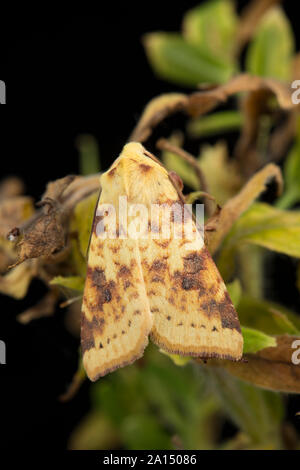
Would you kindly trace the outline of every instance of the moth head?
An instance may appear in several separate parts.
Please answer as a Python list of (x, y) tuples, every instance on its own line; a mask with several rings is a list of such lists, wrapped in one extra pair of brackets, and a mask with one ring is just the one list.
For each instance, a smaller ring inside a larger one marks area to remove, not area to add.
[(125, 145), (120, 155), (106, 173), (102, 174), (101, 181), (102, 190), (112, 193), (112, 188), (121, 194), (127, 195), (131, 202), (148, 204), (151, 203), (163, 203), (178, 197), (174, 187), (170, 184), (167, 170), (144, 148), (142, 144), (135, 142), (131, 142)]

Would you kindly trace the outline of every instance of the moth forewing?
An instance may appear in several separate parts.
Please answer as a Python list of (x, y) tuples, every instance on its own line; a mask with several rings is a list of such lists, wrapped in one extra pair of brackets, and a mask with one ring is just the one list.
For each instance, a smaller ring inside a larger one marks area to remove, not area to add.
[[(103, 209), (109, 204), (118, 210), (117, 202), (120, 195), (126, 195), (126, 190), (124, 186), (123, 169), (121, 165), (116, 172), (104, 174), (101, 178), (102, 190), (93, 224), (89, 250), (87, 275), (83, 299), (81, 327), (81, 342), (84, 366), (89, 377), (93, 381), (109, 372), (133, 362), (142, 355), (148, 342), (148, 338), (152, 325), (152, 318), (144, 283), (137, 240), (120, 237), (122, 229), (116, 221), (115, 238), (101, 236), (106, 228), (102, 223), (103, 215)], [(108, 235), (113, 235), (111, 230)]]
[[(83, 301), (82, 336), (83, 361), (89, 377), (93, 380), (117, 368), (130, 363), (143, 354), (149, 332), (153, 341), (163, 349), (172, 353), (195, 356), (240, 359), (242, 355), (243, 342), (238, 318), (223, 281), (191, 217), (188, 221), (189, 232), (197, 235), (193, 242), (181, 227), (184, 211), (182, 199), (173, 185), (165, 168), (150, 157), (140, 143), (130, 143), (125, 146), (120, 156), (111, 167), (101, 178), (102, 191), (93, 226), (88, 259), (88, 271)], [(115, 209), (116, 238), (105, 237), (112, 228), (106, 229), (104, 225), (97, 232), (97, 227), (103, 218), (103, 204), (111, 204)], [(155, 223), (150, 217), (151, 211), (155, 205), (166, 209), (170, 208), (170, 230), (166, 232), (164, 215), (156, 215)], [(149, 215), (149, 222), (145, 223), (145, 213)]]

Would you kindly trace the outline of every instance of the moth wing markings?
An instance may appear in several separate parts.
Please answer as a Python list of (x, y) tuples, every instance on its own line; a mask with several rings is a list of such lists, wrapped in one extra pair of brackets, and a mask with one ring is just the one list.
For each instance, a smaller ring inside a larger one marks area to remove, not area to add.
[[(195, 356), (239, 359), (242, 355), (243, 341), (238, 318), (223, 281), (213, 261), (206, 248), (200, 235), (193, 248), (185, 243), (186, 240), (173, 238), (165, 240), (159, 234), (159, 240), (154, 240), (150, 237), (146, 240), (139, 239), (139, 245), (144, 279), (154, 322), (151, 332), (151, 336), (154, 342), (169, 352)], [(166, 171), (166, 170), (154, 161), (145, 156), (145, 151), (140, 144), (131, 143), (124, 147), (123, 162), (127, 169), (127, 184), (129, 200), (146, 204), (151, 212), (150, 204), (183, 204)], [(173, 224), (179, 218), (174, 214)], [(193, 232), (197, 230), (195, 225), (192, 221)], [(172, 225), (170, 231), (172, 236), (174, 225)]]
[(150, 308), (153, 314), (153, 324), (151, 335), (153, 342), (163, 349), (173, 354), (234, 359), (240, 359), (242, 355), (243, 343), (238, 317), (227, 292), (226, 287), (210, 255), (202, 242), (198, 249), (188, 250), (183, 240), (173, 239), (169, 241), (155, 240), (140, 241), (140, 248), (143, 273), (150, 304)]
[[(87, 275), (83, 299), (81, 322), (81, 341), (83, 356), (83, 364), (90, 379), (94, 381), (112, 371), (120, 367), (130, 364), (143, 355), (144, 350), (148, 343), (148, 338), (152, 325), (152, 317), (144, 284), (138, 245), (136, 240), (119, 238), (102, 240), (96, 236), (96, 220), (95, 218), (90, 244)], [(106, 203), (112, 197), (107, 195), (105, 184), (98, 204)]]

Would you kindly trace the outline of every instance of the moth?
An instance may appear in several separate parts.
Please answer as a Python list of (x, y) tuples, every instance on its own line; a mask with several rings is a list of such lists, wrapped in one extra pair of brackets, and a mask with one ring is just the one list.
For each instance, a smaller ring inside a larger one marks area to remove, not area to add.
[[(170, 353), (203, 358), (217, 358), (238, 360), (242, 357), (243, 340), (237, 314), (221, 277), (201, 237), (197, 236), (195, 243), (183, 237), (176, 237), (176, 231), (182, 218), (175, 213), (170, 219), (171, 230), (168, 237), (161, 237), (158, 233), (163, 224), (162, 215), (157, 215), (156, 224), (145, 221), (141, 214), (145, 208), (148, 215), (153, 207), (168, 206), (183, 207), (183, 202), (166, 169), (148, 153), (140, 143), (131, 142), (126, 145), (120, 155), (107, 172), (103, 173), (100, 180), (102, 190), (95, 213), (89, 247), (87, 274), (83, 298), (81, 322), (81, 342), (84, 368), (92, 382), (116, 369), (132, 363), (143, 355), (149, 336), (158, 347)], [(128, 236), (126, 223), (140, 231), (145, 236)], [(191, 217), (189, 222), (194, 234), (199, 232), (194, 221)], [(127, 205), (119, 204), (126, 199)], [(135, 207), (141, 208), (139, 213)]]

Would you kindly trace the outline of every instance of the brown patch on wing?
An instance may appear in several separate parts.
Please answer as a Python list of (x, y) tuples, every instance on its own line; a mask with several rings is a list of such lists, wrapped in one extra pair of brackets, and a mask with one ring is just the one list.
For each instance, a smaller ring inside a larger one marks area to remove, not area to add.
[(188, 255), (183, 259), (184, 263), (184, 269), (187, 274), (195, 274), (202, 270), (206, 269), (206, 265), (205, 265), (207, 257), (207, 254), (205, 250), (203, 250), (199, 253), (195, 251)]
[(148, 173), (151, 169), (152, 171), (152, 166), (142, 163), (139, 164), (139, 169), (144, 173)]
[(112, 169), (108, 171), (107, 175), (111, 178), (114, 177), (117, 170), (117, 167), (116, 167), (112, 168)]
[(95, 315), (91, 321), (87, 320), (86, 316), (82, 313), (81, 320), (81, 347), (83, 353), (95, 347), (95, 341), (94, 337), (95, 333), (98, 334), (102, 334), (104, 329), (105, 321), (103, 317), (97, 318)]
[(233, 305), (229, 296), (228, 292), (226, 292), (225, 291), (223, 300), (219, 303), (219, 308), (221, 316), (222, 327), (224, 328), (235, 329), (239, 332), (241, 333), (241, 329), (238, 317), (235, 309)]
[[(144, 278), (150, 303), (150, 307), (154, 317), (154, 322), (151, 334), (152, 340), (161, 348), (171, 353), (207, 358), (211, 357), (228, 358), (234, 360), (240, 359), (242, 352), (242, 339), (238, 318), (223, 281), (210, 255), (204, 246), (198, 250), (189, 251), (181, 244), (182, 240), (171, 239), (167, 251), (156, 244), (154, 240), (148, 250), (140, 251)], [(146, 257), (151, 252), (151, 261)], [(159, 281), (155, 282), (157, 276)]]

